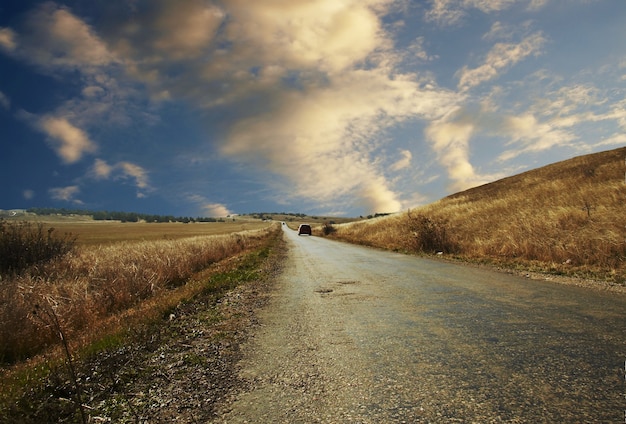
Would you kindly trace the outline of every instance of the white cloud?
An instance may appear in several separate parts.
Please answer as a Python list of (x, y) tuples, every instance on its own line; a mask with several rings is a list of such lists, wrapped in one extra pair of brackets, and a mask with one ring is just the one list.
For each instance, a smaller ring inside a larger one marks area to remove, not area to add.
[(476, 127), (468, 120), (460, 120), (454, 121), (447, 118), (433, 122), (426, 128), (426, 136), (432, 143), (433, 148), (437, 154), (438, 160), (448, 173), (448, 177), (451, 181), (449, 189), (453, 191), (460, 191), (484, 182), (483, 178), (477, 175), (469, 159), (469, 141)]
[(80, 200), (74, 197), (80, 193), (80, 188), (77, 186), (66, 186), (68, 187), (53, 188), (48, 191), (52, 199), (57, 200), (61, 200), (74, 203), (75, 204), (82, 204), (84, 203)]
[(10, 99), (2, 92), (0, 92), (0, 106), (5, 109), (8, 110), (10, 109)]
[(425, 16), (426, 20), (436, 22), (441, 25), (453, 25), (459, 22), (465, 14), (465, 11), (459, 6), (459, 0), (432, 0), (432, 7), (426, 12)]
[(121, 162), (116, 165), (121, 171), (122, 178), (131, 178), (135, 180), (135, 186), (141, 189), (145, 189), (149, 188), (148, 178), (148, 174), (146, 170), (140, 166), (129, 162)]
[(111, 63), (114, 59), (106, 46), (86, 23), (74, 15), (67, 9), (50, 2), (43, 4), (30, 13), (25, 23), (24, 30), (20, 38), (20, 49), (15, 53), (46, 70), (54, 70), (58, 68), (79, 68), (85, 70), (91, 67), (96, 67)]
[(399, 210), (401, 206), (389, 182), (372, 157), (372, 152), (382, 141), (377, 139), (377, 135), (396, 122), (415, 117), (429, 117), (443, 114), (457, 98), (453, 94), (432, 90), (421, 90), (415, 82), (399, 78), (394, 81), (380, 71), (356, 71), (335, 79), (335, 84), (329, 88), (317, 87), (305, 93), (291, 93), (277, 100), (278, 108), (240, 122), (234, 126), (227, 143), (222, 148), (223, 153), (287, 177), (295, 184), (294, 195), (325, 201), (351, 194), (361, 198), (360, 202), (374, 212), (393, 212)]
[(535, 11), (539, 10), (548, 4), (549, 0), (531, 0), (529, 5), (528, 8), (529, 11)]
[[(477, 9), (487, 14), (492, 13), (499, 12), (509, 8), (516, 3), (525, 2), (529, 0), (430, 0), (431, 8), (426, 11), (425, 16), (425, 20), (435, 22), (443, 26), (449, 26), (459, 24), (467, 14), (469, 9)], [(530, 0), (535, 9), (540, 7), (539, 3), (548, 0)]]
[(466, 66), (459, 71), (459, 82), (458, 86), (461, 91), (467, 90), (480, 84), (495, 78), (504, 70), (531, 55), (538, 55), (546, 41), (545, 37), (539, 32), (527, 37), (517, 44), (509, 43), (497, 43), (486, 56), (485, 63), (476, 68), (471, 69)]
[(503, 127), (503, 130), (508, 133), (512, 143), (516, 143), (521, 144), (519, 148), (505, 151), (497, 158), (502, 161), (508, 161), (518, 156), (523, 153), (544, 151), (553, 147), (570, 143), (576, 138), (572, 133), (553, 126), (548, 123), (539, 122), (531, 113), (518, 116), (512, 116), (505, 119)]
[(210, 203), (202, 205), (202, 209), (207, 216), (212, 217), (226, 217), (232, 214), (225, 205), (217, 203)]
[(492, 25), (488, 33), (484, 34), (482, 38), (484, 40), (494, 40), (499, 39), (506, 38), (510, 36), (510, 29), (506, 25), (499, 21), (495, 21)]
[(0, 28), (0, 48), (4, 49), (5, 51), (10, 52), (14, 51), (17, 46), (16, 33), (12, 29), (8, 28)]
[(394, 171), (398, 171), (407, 168), (411, 165), (412, 157), (412, 153), (408, 150), (401, 150), (401, 154), (402, 158), (396, 162), (390, 167)]
[(611, 146), (616, 145), (626, 145), (626, 134), (622, 133), (617, 133), (619, 134), (614, 134), (609, 137), (606, 138), (597, 143), (593, 144), (593, 147)]
[[(373, 153), (384, 143), (384, 132), (399, 122), (414, 119), (436, 119), (456, 105), (461, 96), (437, 87), (433, 80), (417, 74), (402, 73), (397, 67), (403, 54), (394, 52), (392, 37), (382, 25), (382, 16), (393, 0), (318, 0), (303, 2), (230, 0), (217, 6), (200, 1), (177, 3), (155, 0), (147, 13), (132, 13), (132, 19), (125, 19), (128, 5), (103, 3), (100, 7), (125, 13), (103, 13), (99, 32), (65, 8), (48, 3), (31, 13), (20, 39), (20, 56), (51, 72), (75, 69), (82, 73), (82, 97), (68, 100), (49, 116), (68, 117), (40, 119), (40, 127), (54, 140), (57, 153), (68, 163), (76, 162), (86, 153), (95, 152), (96, 146), (83, 130), (119, 118), (115, 123), (120, 124), (129, 113), (128, 88), (134, 84), (121, 78), (130, 78), (147, 86), (153, 99), (187, 100), (211, 113), (211, 107), (232, 108), (234, 120), (221, 123), (230, 130), (219, 146), (222, 154), (257, 168), (267, 170), (290, 181), (304, 197), (326, 202), (351, 194), (373, 211), (394, 211), (402, 207), (392, 181), (388, 179), (380, 161)], [(147, 175), (143, 169), (97, 162), (91, 174), (98, 178), (132, 178), (138, 188), (148, 188)], [(413, 45), (413, 54), (421, 60), (430, 60), (424, 49), (424, 38), (418, 38)]]
[(211, 202), (202, 195), (194, 194), (189, 194), (185, 197), (190, 201), (198, 205), (204, 216), (213, 217), (226, 217), (233, 214), (224, 204)]
[(100, 159), (96, 159), (91, 171), (92, 176), (97, 179), (108, 179), (110, 176), (114, 168), (106, 163), (105, 161)]
[(143, 190), (139, 192), (141, 197), (143, 192), (151, 189), (149, 181), (148, 172), (142, 167), (133, 163), (125, 161), (119, 162), (113, 165), (110, 165), (105, 161), (101, 159), (96, 159), (90, 171), (89, 175), (93, 178), (103, 180), (113, 179), (114, 180), (123, 180), (130, 179), (134, 181), (134, 187)]
[(438, 56), (428, 54), (428, 53), (424, 45), (426, 41), (425, 37), (421, 36), (413, 41), (407, 48), (408, 51), (412, 57), (425, 62), (435, 60)]
[(97, 151), (97, 145), (89, 139), (88, 135), (82, 130), (71, 124), (67, 119), (49, 116), (45, 116), (39, 119), (37, 125), (50, 139), (52, 145), (58, 156), (66, 163), (70, 164), (79, 161), (85, 153), (91, 153)]
[(485, 13), (498, 12), (506, 9), (510, 7), (520, 0), (463, 0), (463, 6), (467, 8), (473, 7), (478, 9)]
[[(144, 104), (141, 112), (134, 110), (133, 102), (128, 100), (137, 93), (132, 86), (133, 82), (126, 79), (121, 70), (122, 64), (110, 51), (108, 47), (92, 27), (75, 15), (69, 9), (47, 1), (25, 15), (24, 21), (18, 23), (16, 30), (5, 30), (13, 34), (12, 38), (19, 41), (10, 53), (12, 57), (34, 65), (41, 71), (59, 78), (68, 72), (77, 72), (71, 75), (73, 83), (84, 84), (82, 96), (70, 97), (46, 115), (70, 121), (74, 127), (81, 128), (83, 132), (92, 127), (107, 123), (121, 125), (132, 123), (133, 114), (147, 116)], [(71, 162), (75, 160), (71, 152), (63, 155), (64, 160)], [(83, 151), (92, 151), (87, 146), (87, 142)], [(116, 78), (122, 76), (122, 82)], [(73, 152), (79, 153), (80, 149)]]
[(156, 51), (165, 52), (171, 59), (180, 59), (201, 54), (215, 37), (219, 28), (226, 16), (223, 10), (214, 5), (197, 2), (162, 2), (162, 12), (155, 21), (156, 36), (153, 45)]

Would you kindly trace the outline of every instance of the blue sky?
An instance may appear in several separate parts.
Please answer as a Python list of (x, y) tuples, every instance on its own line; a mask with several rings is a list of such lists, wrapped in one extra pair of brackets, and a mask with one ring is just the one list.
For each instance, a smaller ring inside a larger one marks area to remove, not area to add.
[(0, 208), (56, 207), (195, 216), (213, 216), (266, 211), (351, 216), (398, 211), (432, 202), (452, 193), (578, 155), (617, 148), (626, 144), (626, 2), (619, 0), (222, 0), (218, 1), (186, 0), (41, 1), (11, 0), (0, 3)]

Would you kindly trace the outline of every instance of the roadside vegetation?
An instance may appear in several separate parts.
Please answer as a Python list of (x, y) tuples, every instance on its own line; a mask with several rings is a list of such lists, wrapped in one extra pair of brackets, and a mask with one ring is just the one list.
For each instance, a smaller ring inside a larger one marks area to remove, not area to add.
[(615, 150), (583, 156), (547, 166), (449, 196), (429, 205), (391, 216), (334, 226), (331, 231), (327, 227), (318, 228), (317, 233), (356, 243), (403, 252), (438, 255), (443, 257), (509, 268), (584, 278), (600, 279), (616, 285), (626, 285), (626, 200), (625, 167), (626, 147)]
[[(34, 414), (33, 422), (60, 414), (68, 414), (73, 422), (86, 422), (87, 416), (82, 406), (81, 388), (86, 385), (77, 375), (75, 363), (101, 351), (134, 342), (142, 327), (161, 324), (180, 305), (200, 297), (203, 302), (214, 302), (228, 290), (258, 277), (258, 268), (281, 236), (280, 226), (266, 224), (260, 229), (208, 236), (189, 237), (170, 240), (126, 241), (110, 243), (80, 245), (73, 234), (62, 234), (42, 223), (0, 221), (0, 248), (4, 254), (0, 276), (0, 400), (0, 420)], [(53, 410), (63, 403), (66, 412)], [(198, 225), (224, 225), (220, 224), (193, 224)]]
[[(0, 281), (0, 364), (8, 366), (60, 347), (63, 338), (82, 345), (101, 335), (100, 329), (115, 322), (122, 326), (125, 312), (149, 300), (158, 298), (164, 300), (173, 289), (186, 284), (191, 276), (211, 265), (233, 256), (258, 248), (279, 231), (276, 225), (264, 229), (223, 235), (143, 242), (120, 242), (108, 245), (76, 246), (72, 235), (56, 235), (53, 229), (27, 223), (9, 223), (2, 221), (0, 225), (0, 246), (4, 253)], [(58, 337), (61, 329), (63, 337)]]

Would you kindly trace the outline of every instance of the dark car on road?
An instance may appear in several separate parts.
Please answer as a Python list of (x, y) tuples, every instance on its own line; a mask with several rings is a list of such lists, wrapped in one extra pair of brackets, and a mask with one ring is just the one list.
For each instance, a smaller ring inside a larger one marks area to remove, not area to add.
[(308, 235), (312, 235), (312, 233), (311, 226), (308, 224), (300, 224), (298, 230), (298, 235), (306, 234)]

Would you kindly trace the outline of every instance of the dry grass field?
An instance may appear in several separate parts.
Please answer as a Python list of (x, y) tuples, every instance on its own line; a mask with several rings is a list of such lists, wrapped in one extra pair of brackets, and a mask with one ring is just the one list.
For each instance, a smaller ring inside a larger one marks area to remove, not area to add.
[[(279, 225), (263, 222), (195, 223), (188, 224), (176, 223), (125, 223), (66, 220), (53, 222), (42, 222), (45, 228), (54, 228), (59, 234), (70, 233), (78, 237), (76, 247), (68, 254), (48, 262), (37, 264), (23, 271), (0, 276), (0, 364), (10, 365), (46, 351), (66, 338), (83, 346), (102, 336), (103, 323), (118, 323), (106, 331), (117, 331), (128, 311), (149, 305), (154, 311), (162, 311), (176, 303), (180, 296), (194, 295), (178, 288), (188, 285), (191, 277), (211, 266), (232, 257), (261, 248), (280, 232)], [(201, 290), (212, 282), (208, 279), (194, 289)], [(59, 338), (61, 329), (64, 336)]]
[(624, 285), (626, 278), (626, 147), (610, 151), (578, 157), (507, 178), (446, 197), (434, 203), (399, 214), (355, 223), (334, 226), (332, 237), (381, 248), (414, 253), (437, 254), (466, 261), (576, 277), (600, 279), (618, 285)]
[(123, 241), (145, 241), (172, 240), (189, 237), (218, 235), (244, 231), (261, 229), (268, 227), (271, 223), (258, 220), (228, 220), (224, 222), (206, 222), (184, 223), (179, 222), (163, 223), (128, 222), (123, 223), (118, 221), (96, 221), (82, 217), (57, 217), (41, 216), (34, 218), (30, 218), (31, 221), (43, 223), (47, 228), (54, 228), (59, 234), (71, 234), (77, 237), (76, 240), (79, 245), (98, 245), (115, 243)]

